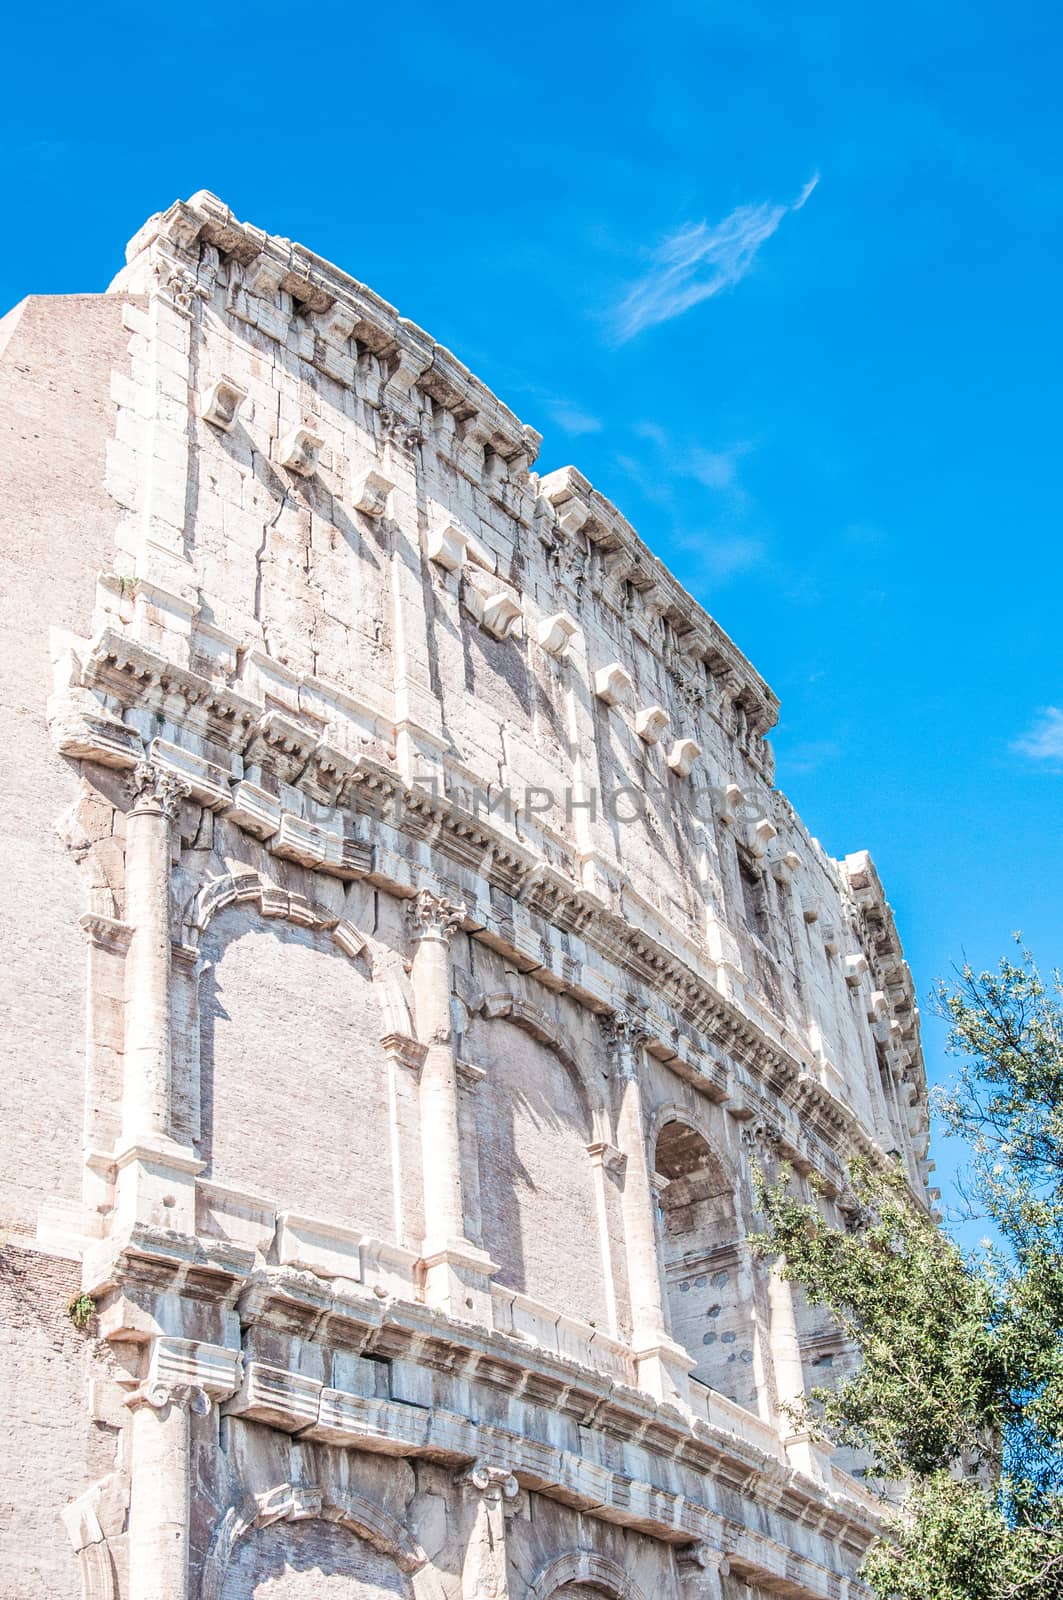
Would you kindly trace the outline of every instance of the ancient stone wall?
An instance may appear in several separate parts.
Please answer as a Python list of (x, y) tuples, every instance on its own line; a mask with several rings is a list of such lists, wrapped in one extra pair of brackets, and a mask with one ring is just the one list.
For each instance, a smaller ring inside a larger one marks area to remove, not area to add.
[[(750, 1249), (753, 1167), (786, 1161), (843, 1216), (847, 1160), (900, 1161), (926, 1201), (925, 1091), (912, 986), (881, 885), (866, 853), (830, 861), (773, 783), (774, 696), (737, 649), (575, 468), (535, 473), (538, 439), (444, 349), (365, 288), (303, 248), (266, 237), (205, 193), (148, 221), (108, 295), (18, 307), (0, 357), (0, 404), (7, 408), (3, 554), (13, 573), (4, 636), (9, 734), (25, 758), (8, 780), (10, 977), (5, 1088), (17, 1158), (7, 1171), (5, 1248), (53, 1320), (7, 1319), (32, 1380), (13, 1408), (22, 1468), (0, 1474), (8, 1506), (0, 1594), (34, 1592), (138, 1600), (364, 1596), (620, 1597), (857, 1596), (855, 1569), (879, 1522), (859, 1470), (794, 1430), (786, 1405), (850, 1354)], [(76, 1262), (95, 1313), (85, 1333), (49, 1334)], [(26, 1553), (63, 1512), (68, 1544), (46, 1562)]]

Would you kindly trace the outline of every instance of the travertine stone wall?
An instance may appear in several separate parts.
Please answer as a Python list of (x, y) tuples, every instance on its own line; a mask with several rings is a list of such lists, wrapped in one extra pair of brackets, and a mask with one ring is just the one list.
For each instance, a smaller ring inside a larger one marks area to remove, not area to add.
[[(773, 783), (773, 694), (735, 647), (575, 468), (535, 472), (539, 438), (443, 349), (363, 286), (299, 246), (267, 237), (203, 193), (147, 222), (107, 296), (27, 302), (0, 325), (6, 729), (18, 758), (6, 776), (7, 1120), (15, 1153), (4, 1178), (6, 1325), (20, 1374), (9, 1407), (20, 1467), (0, 1470), (0, 1593), (154, 1600), (367, 1596), (733, 1600), (758, 1592), (856, 1600), (858, 1562), (880, 1523), (859, 1471), (794, 1429), (786, 1406), (851, 1353), (749, 1249), (754, 1163), (820, 1182), (828, 1215), (845, 1217), (847, 1160), (900, 1161), (926, 1204), (925, 1090), (912, 985), (878, 876), (866, 853), (830, 861)], [(95, 1312), (85, 1332), (54, 1333), (77, 1266)]]

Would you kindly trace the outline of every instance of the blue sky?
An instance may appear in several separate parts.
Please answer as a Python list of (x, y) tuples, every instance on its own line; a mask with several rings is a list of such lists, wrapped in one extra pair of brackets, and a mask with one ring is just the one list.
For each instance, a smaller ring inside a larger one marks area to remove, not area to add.
[[(870, 847), (889, 890), (921, 995), (956, 960), (993, 963), (1019, 927), (1047, 966), (1063, 959), (1059, 830), (1063, 781), (1063, 685), (1060, 670), (1060, 421), (1063, 122), (1058, 86), (1063, 20), (1048, 4), (706, 4), (444, 8), (409, 0), (399, 8), (50, 8), (17, 10), (4, 30), (11, 69), (0, 114), (7, 239), (0, 270), (4, 307), (28, 293), (102, 290), (141, 220), (176, 197), (210, 187), (242, 217), (303, 242), (363, 279), (452, 349), (543, 435), (542, 470), (573, 461), (617, 505), (750, 656), (781, 696), (778, 779), (831, 852)], [(946, 1072), (939, 1028), (926, 1025), (930, 1077)]]

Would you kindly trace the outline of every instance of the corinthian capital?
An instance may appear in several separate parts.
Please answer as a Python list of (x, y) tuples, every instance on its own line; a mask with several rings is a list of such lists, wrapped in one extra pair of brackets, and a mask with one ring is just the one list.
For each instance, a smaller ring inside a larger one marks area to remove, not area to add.
[(779, 1156), (783, 1142), (782, 1131), (778, 1125), (766, 1118), (757, 1117), (742, 1128), (741, 1135), (742, 1144), (753, 1155), (762, 1159), (773, 1159)]
[(129, 780), (134, 803), (133, 812), (154, 812), (170, 818), (175, 816), (181, 800), (189, 795), (190, 789), (187, 783), (177, 775), (149, 762), (139, 762)]
[(619, 1061), (633, 1061), (650, 1036), (650, 1031), (644, 1019), (636, 1014), (619, 1012), (600, 1016), (599, 1022), (611, 1053)]
[(449, 942), (467, 912), (463, 904), (451, 902), (423, 888), (407, 905), (407, 915), (411, 939), (416, 940), (432, 938)]

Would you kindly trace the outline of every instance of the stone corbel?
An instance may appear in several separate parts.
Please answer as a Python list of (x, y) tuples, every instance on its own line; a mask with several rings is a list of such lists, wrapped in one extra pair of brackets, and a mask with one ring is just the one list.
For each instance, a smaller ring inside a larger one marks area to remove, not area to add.
[(514, 634), (522, 614), (519, 606), (504, 592), (498, 592), (486, 598), (483, 603), (480, 621), (487, 632), (497, 639), (503, 640)]
[(503, 640), (513, 635), (522, 616), (521, 608), (514, 594), (491, 575), (480, 568), (469, 568), (466, 573), (463, 602), (470, 615), (489, 633), (497, 639)]
[(578, 624), (569, 613), (562, 611), (540, 620), (537, 631), (538, 644), (549, 654), (559, 659), (564, 656), (572, 639), (579, 630)]
[(762, 859), (766, 856), (768, 848), (777, 835), (778, 831), (775, 824), (767, 817), (762, 817), (749, 824), (746, 841), (749, 852), (755, 859)]
[(716, 791), (717, 814), (721, 822), (729, 826), (734, 824), (744, 801), (744, 792), (738, 784), (732, 782)]
[(426, 537), (425, 549), (429, 560), (451, 572), (460, 570), (465, 561), (468, 541), (467, 535), (454, 522), (444, 522), (429, 531)]
[(701, 754), (701, 748), (694, 739), (682, 738), (673, 743), (667, 757), (667, 765), (682, 778), (688, 777)]
[(305, 425), (289, 431), (281, 440), (278, 449), (278, 460), (290, 473), (306, 478), (313, 476), (317, 470), (320, 452), (324, 442), (321, 436)]
[(846, 956), (844, 965), (845, 969), (844, 976), (848, 986), (855, 989), (860, 987), (864, 979), (869, 973), (869, 966), (866, 956), (862, 953), (853, 953)]
[(795, 851), (791, 849), (775, 857), (771, 863), (771, 870), (773, 875), (780, 884), (788, 885), (803, 864), (801, 856)]
[(645, 708), (637, 713), (635, 722), (636, 732), (641, 739), (649, 744), (656, 744), (664, 733), (669, 723), (669, 712), (663, 707), (656, 704)]
[(614, 706), (629, 701), (633, 688), (633, 682), (630, 675), (620, 662), (612, 662), (596, 670), (594, 674), (594, 693), (606, 706)]
[(812, 924), (818, 921), (821, 915), (821, 906), (819, 900), (814, 897), (807, 897), (802, 904), (802, 914), (805, 924)]
[(223, 376), (210, 385), (200, 397), (199, 413), (202, 418), (220, 431), (230, 432), (235, 424), (240, 407), (247, 396), (247, 392), (232, 380)]
[(475, 1090), (487, 1077), (486, 1069), (479, 1065), (462, 1059), (457, 1059), (455, 1063), (456, 1073), (459, 1087), (466, 1090)]
[(354, 508), (366, 515), (375, 518), (381, 518), (386, 514), (388, 497), (394, 486), (394, 482), (375, 469), (367, 469), (355, 478), (352, 488), (352, 497)]
[(338, 299), (329, 309), (317, 316), (315, 326), (319, 335), (330, 343), (342, 349), (350, 337), (358, 320), (357, 311)]

